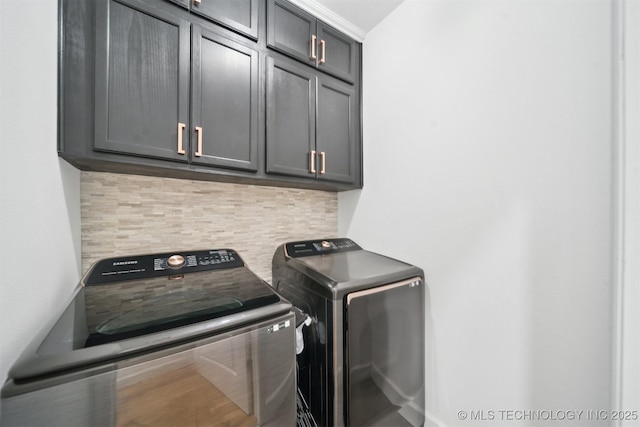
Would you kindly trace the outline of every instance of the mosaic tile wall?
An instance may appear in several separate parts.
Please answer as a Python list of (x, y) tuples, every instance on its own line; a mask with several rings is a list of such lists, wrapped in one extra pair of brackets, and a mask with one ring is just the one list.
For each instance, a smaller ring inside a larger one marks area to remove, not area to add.
[(82, 171), (81, 180), (82, 251), (83, 272), (99, 258), (123, 255), (195, 249), (232, 248), (238, 251), (250, 269), (267, 281), (271, 281), (271, 258), (278, 245), (287, 241), (311, 239), (337, 236), (338, 222), (337, 193), (320, 191), (233, 184)]

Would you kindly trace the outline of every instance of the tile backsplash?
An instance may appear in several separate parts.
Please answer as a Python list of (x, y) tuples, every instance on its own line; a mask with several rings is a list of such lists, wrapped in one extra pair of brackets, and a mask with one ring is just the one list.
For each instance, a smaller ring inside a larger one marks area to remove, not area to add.
[(271, 281), (271, 258), (278, 245), (287, 241), (333, 237), (338, 233), (337, 193), (312, 190), (246, 185), (94, 172), (81, 172), (82, 256), (83, 271), (100, 258), (123, 255), (201, 249), (230, 248), (237, 250), (251, 270), (267, 281)]

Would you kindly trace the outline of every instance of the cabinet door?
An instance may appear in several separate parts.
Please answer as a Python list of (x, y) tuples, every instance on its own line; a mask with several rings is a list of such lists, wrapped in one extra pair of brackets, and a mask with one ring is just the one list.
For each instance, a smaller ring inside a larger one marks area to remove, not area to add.
[(178, 131), (183, 128), (178, 124), (188, 124), (189, 84), (190, 24), (159, 8), (151, 7), (136, 0), (109, 0), (96, 3), (95, 124), (95, 149), (100, 150), (182, 161), (187, 162), (187, 156), (178, 152), (178, 140), (184, 136), (186, 146), (187, 133)]
[(188, 9), (189, 8), (190, 0), (166, 0), (172, 3), (174, 3), (184, 7)]
[(314, 67), (317, 60), (311, 57), (313, 53), (317, 58), (317, 51), (312, 52), (312, 47), (315, 51), (317, 44), (315, 41), (316, 19), (300, 9), (282, 0), (269, 0), (268, 5), (267, 14), (268, 18), (267, 29), (267, 42), (268, 46), (280, 51)]
[(353, 183), (355, 178), (355, 169), (356, 165), (355, 150), (356, 97), (353, 87), (345, 83), (327, 76), (318, 76), (317, 125), (318, 179), (348, 183)]
[(211, 19), (221, 24), (246, 35), (255, 40), (258, 38), (258, 0), (202, 0), (198, 2), (193, 1), (191, 11)]
[(266, 142), (267, 150), (267, 172), (296, 176), (316, 178), (312, 172), (311, 163), (315, 163), (313, 152), (315, 148), (315, 105), (316, 77), (313, 70), (292, 62), (267, 57), (267, 88), (266, 95), (267, 99), (266, 112), (267, 138)]
[(193, 51), (192, 70), (192, 100), (191, 157), (192, 163), (225, 167), (253, 171), (258, 170), (258, 52), (198, 26), (194, 25), (192, 47)]
[(319, 21), (317, 27), (318, 51), (318, 68), (328, 73), (352, 83), (355, 81), (356, 55), (356, 45), (355, 41), (344, 34)]

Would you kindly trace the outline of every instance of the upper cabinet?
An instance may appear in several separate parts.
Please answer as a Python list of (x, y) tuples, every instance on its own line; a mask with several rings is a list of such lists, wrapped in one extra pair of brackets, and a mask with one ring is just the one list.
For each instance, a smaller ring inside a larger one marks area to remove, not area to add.
[(325, 72), (333, 75), (350, 83), (354, 83), (356, 79), (356, 42), (346, 35), (336, 30), (285, 0), (268, 0), (267, 15), (267, 45), (272, 48)]
[(352, 184), (356, 182), (356, 143), (355, 139), (356, 105), (355, 92), (352, 86), (330, 76), (318, 75), (310, 69), (292, 61), (279, 60), (267, 57), (267, 109), (267, 172), (323, 181), (330, 181)]
[(247, 36), (255, 40), (258, 40), (258, 0), (168, 0), (168, 1), (179, 4), (195, 13)]
[(95, 121), (95, 137), (94, 146), (96, 150), (129, 154), (187, 162), (189, 158), (182, 153), (183, 133), (177, 124), (189, 122), (190, 23), (159, 9), (144, 8), (144, 4), (136, 1), (122, 2), (109, 0), (96, 2)]
[[(109, 0), (96, 3), (96, 17), (95, 150), (252, 171), (258, 170), (257, 146), (258, 108), (258, 52), (254, 50), (159, 9), (147, 7), (137, 0)], [(188, 85), (191, 76), (191, 91)]]
[(259, 98), (258, 51), (233, 41), (195, 25), (192, 31), (192, 95), (191, 99), (192, 129), (191, 142), (195, 148), (192, 152), (192, 164), (209, 165), (251, 171), (258, 171), (258, 146)]
[[(91, 1), (61, 0), (58, 154), (80, 169), (194, 179), (339, 191), (362, 187), (361, 69), (361, 45), (355, 42), (349, 54), (355, 58), (353, 82), (323, 66), (331, 57), (332, 38), (321, 22), (313, 21), (314, 37), (319, 41), (314, 50), (317, 58), (327, 58), (321, 63), (304, 65), (290, 55), (267, 46), (267, 0), (188, 0), (97, 0)], [(236, 25), (240, 20), (256, 31), (250, 36)]]

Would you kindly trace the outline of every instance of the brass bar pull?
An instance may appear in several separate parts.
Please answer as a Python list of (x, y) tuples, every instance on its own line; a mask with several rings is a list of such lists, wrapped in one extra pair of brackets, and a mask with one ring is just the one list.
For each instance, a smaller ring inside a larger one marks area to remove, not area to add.
[(326, 48), (325, 50), (326, 44), (324, 40), (320, 40), (321, 52), (321, 57), (319, 61), (319, 64), (322, 64), (326, 62)]
[(196, 125), (195, 129), (197, 133), (197, 151), (193, 154), (197, 157), (203, 156), (202, 155), (202, 140), (203, 128)]
[(183, 148), (183, 132), (186, 127), (186, 125), (182, 123), (178, 123), (178, 143), (177, 141), (178, 146), (177, 150), (178, 154), (184, 155), (185, 154), (185, 150)]
[(319, 155), (320, 155), (321, 163), (321, 168), (319, 173), (321, 174), (325, 174), (326, 172), (326, 153), (324, 152), (320, 152)]
[(361, 291), (351, 293), (347, 295), (347, 306), (349, 306), (354, 299), (357, 298), (373, 294), (408, 285), (411, 289), (422, 285), (423, 281), (420, 277), (415, 277), (401, 282), (394, 283), (387, 285), (368, 289)]
[(315, 150), (311, 150), (310, 155), (310, 173), (316, 173), (315, 160), (316, 155), (316, 151)]
[(315, 61), (317, 59), (316, 50), (316, 35), (312, 35), (311, 38), (311, 57), (310, 55), (311, 60)]

